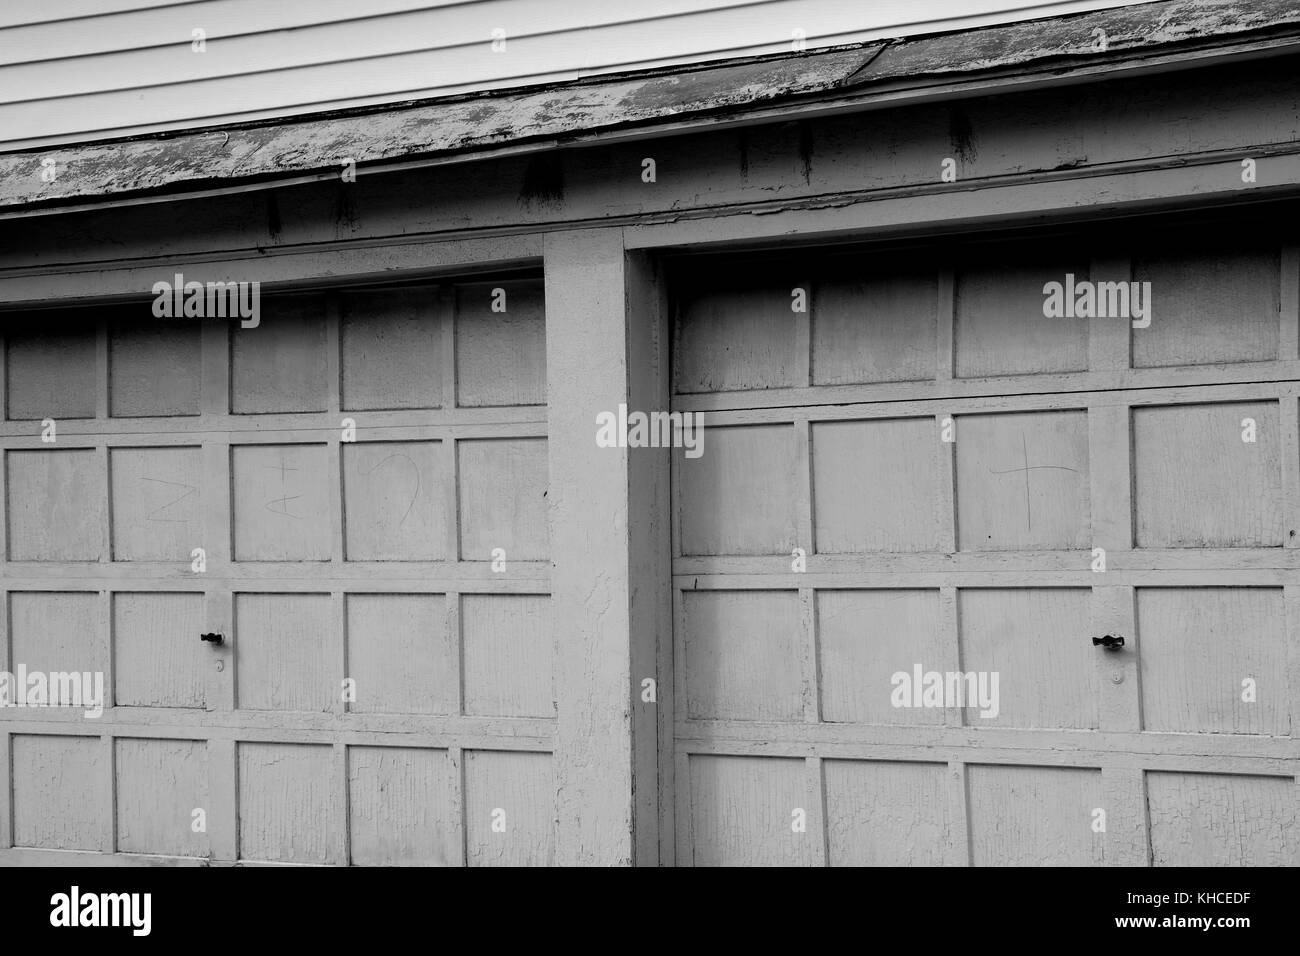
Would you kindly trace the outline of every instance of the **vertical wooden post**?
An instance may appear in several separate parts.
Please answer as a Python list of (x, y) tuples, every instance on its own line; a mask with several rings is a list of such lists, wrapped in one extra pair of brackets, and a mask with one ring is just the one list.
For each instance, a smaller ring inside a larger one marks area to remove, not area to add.
[(545, 245), (552, 591), (555, 619), (563, 623), (556, 634), (558, 711), (554, 759), (558, 786), (558, 863), (600, 865), (654, 864), (658, 861), (659, 779), (658, 741), (663, 694), (654, 703), (642, 700), (642, 680), (654, 679), (659, 692), (671, 685), (661, 670), (658, 640), (669, 636), (667, 506), (669, 449), (596, 446), (597, 416), (602, 412), (667, 410), (666, 357), (660, 300), (650, 260), (625, 255), (622, 229), (597, 229), (548, 234)]

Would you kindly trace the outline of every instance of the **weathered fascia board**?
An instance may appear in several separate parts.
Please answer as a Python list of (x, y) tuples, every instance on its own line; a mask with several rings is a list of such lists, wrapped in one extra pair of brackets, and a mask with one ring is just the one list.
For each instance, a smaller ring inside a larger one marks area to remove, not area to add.
[[(1291, 131), (1300, 127), (1300, 74), (1292, 57), (1208, 68), (1192, 72), (826, 118), (806, 123), (777, 123), (744, 130), (698, 132), (645, 144), (614, 144), (526, 159), (519, 157), (278, 190), (14, 221), (0, 224), (0, 299), (33, 299), (26, 277), (46, 273), (51, 296), (90, 287), (81, 273), (95, 272), (120, 295), (128, 290), (104, 272), (136, 269), (136, 282), (180, 264), (230, 262), (238, 270), (303, 278), (365, 271), (382, 258), (392, 270), (465, 262), (478, 247), (487, 261), (537, 255), (539, 231), (625, 224), (634, 243), (671, 243), (673, 236), (708, 235), (711, 241), (743, 240), (853, 227), (869, 231), (934, 222), (954, 228), (960, 219), (1013, 212), (1032, 216), (1067, 207), (1088, 214), (1071, 196), (1091, 195), (1100, 208), (1170, 198), (1162, 179), (1180, 180), (1191, 167), (1205, 167), (1194, 202), (1272, 197), (1300, 183), (1287, 157), (1300, 150)], [(1244, 155), (1258, 160), (1257, 183), (1243, 185), (1239, 163)], [(941, 182), (941, 162), (950, 156), (956, 161), (957, 182)], [(642, 162), (647, 155), (657, 162), (657, 182), (642, 182)], [(1101, 183), (1124, 191), (1097, 193)]]
[[(465, 276), (473, 272), (496, 272), (541, 266), (543, 235), (535, 233), (431, 242), (335, 243), (273, 256), (247, 251), (205, 259), (188, 259), (176, 265), (187, 281), (212, 282), (254, 281), (286, 290), (301, 286), (316, 288), (335, 282), (351, 284), (447, 275)], [(60, 306), (137, 299), (147, 294), (155, 282), (169, 277), (158, 264), (122, 268), (9, 276), (0, 281), (0, 307), (26, 306), (35, 308), (56, 299)]]
[[(905, 40), (703, 66), (680, 67), (537, 88), (440, 99), (417, 105), (272, 124), (234, 126), (197, 132), (0, 155), (0, 214), (64, 205), (96, 197), (126, 197), (188, 190), (257, 189), (335, 177), (347, 158), (359, 164), (358, 172), (480, 158), (487, 151), (548, 148), (609, 133), (640, 135), (703, 123), (771, 121), (773, 107), (790, 116), (795, 108), (833, 108), (819, 101), (831, 95), (834, 109), (864, 108), (878, 94), (897, 104), (910, 84), (926, 99), (942, 94), (935, 82), (988, 78), (1024, 84), (1031, 73), (1041, 82), (1059, 85), (1072, 70), (1113, 72), (1133, 69), (1176, 68), (1180, 59), (1284, 48), (1300, 43), (1300, 0), (1260, 0), (1251, 4), (1217, 0), (1165, 0), (1153, 3)], [(63, 169), (51, 184), (42, 180), (42, 159), (53, 158)]]

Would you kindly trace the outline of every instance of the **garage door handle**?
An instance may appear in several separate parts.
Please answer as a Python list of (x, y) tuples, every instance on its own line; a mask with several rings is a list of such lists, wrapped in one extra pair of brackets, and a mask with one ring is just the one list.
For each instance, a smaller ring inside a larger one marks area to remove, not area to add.
[(200, 635), (201, 641), (211, 643), (219, 647), (224, 641), (224, 635), (217, 633), (204, 633)]
[(1094, 646), (1101, 646), (1109, 650), (1121, 648), (1125, 645), (1125, 637), (1116, 635), (1105, 635), (1101, 637), (1093, 637), (1092, 642)]

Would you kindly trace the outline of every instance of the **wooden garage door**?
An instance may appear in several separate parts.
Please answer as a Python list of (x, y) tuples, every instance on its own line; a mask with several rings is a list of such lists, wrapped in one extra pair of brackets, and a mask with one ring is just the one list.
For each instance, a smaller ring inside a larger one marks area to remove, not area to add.
[[(1300, 690), (1300, 564), (1300, 443), (1297, 432), (1297, 249), (1261, 232), (1259, 221), (1184, 224), (1166, 233), (1136, 227), (884, 250), (683, 262), (676, 278), (675, 408), (706, 413), (703, 456), (674, 458), (675, 814), (679, 864), (1296, 864), (1299, 750), (1292, 736)], [(1152, 323), (1140, 329), (1123, 318), (1045, 318), (1044, 285), (1088, 281), (1150, 282)], [(935, 698), (893, 697), (905, 676), (932, 673), (998, 676), (997, 714)], [(1101, 635), (1124, 636), (1122, 651), (1093, 644)]]
[[(218, 320), (153, 319), (149, 305), (8, 316), (4, 329), (3, 596), (6, 608), (0, 670), (102, 671), (110, 706), (98, 720), (69, 709), (0, 710), (0, 860), (33, 860), (58, 850), (312, 864), (543, 864), (552, 857), (555, 801), (550, 754), (554, 725), (548, 547), (544, 316), (540, 279), (514, 279), (264, 297), (258, 328)], [(56, 442), (41, 441), (44, 419), (54, 420)], [(199, 639), (206, 631), (226, 636), (220, 648)]]

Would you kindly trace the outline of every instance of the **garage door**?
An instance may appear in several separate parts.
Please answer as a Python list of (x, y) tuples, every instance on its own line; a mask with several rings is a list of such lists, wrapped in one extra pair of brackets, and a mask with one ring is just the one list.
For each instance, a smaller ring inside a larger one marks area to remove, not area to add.
[[(979, 239), (904, 248), (683, 261), (675, 279), (674, 407), (705, 413), (704, 454), (674, 461), (675, 822), (679, 864), (1270, 865), (1298, 863), (1296, 703), (1300, 696), (1300, 609), (1295, 545), (1300, 524), (1300, 443), (1297, 432), (1297, 250), (1263, 231), (1253, 223), (1221, 222)], [(1090, 314), (1083, 289), (1098, 282), (1135, 282), (1125, 316)], [(1048, 317), (1054, 282), (1075, 308)]]
[(8, 316), (4, 331), (4, 630), (0, 669), (10, 673), (96, 672), (105, 675), (105, 712), (96, 719), (80, 708), (10, 707), (0, 711), (0, 859), (40, 861), (56, 851), (311, 864), (546, 863), (552, 855), (555, 800), (550, 755), (554, 718), (548, 560), (544, 313), (539, 278), (265, 296), (255, 329), (218, 319), (154, 319), (149, 305)]

